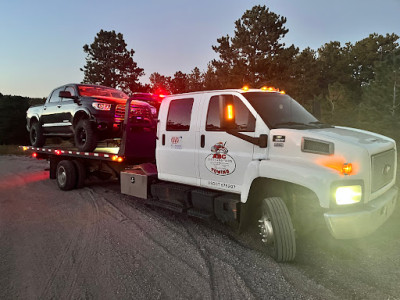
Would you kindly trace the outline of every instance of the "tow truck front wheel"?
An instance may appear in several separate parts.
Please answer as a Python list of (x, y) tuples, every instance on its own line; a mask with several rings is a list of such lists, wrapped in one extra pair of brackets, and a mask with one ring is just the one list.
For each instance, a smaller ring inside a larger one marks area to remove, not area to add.
[(296, 253), (295, 235), (290, 215), (284, 201), (278, 197), (270, 197), (272, 198), (267, 198), (262, 201), (262, 214), (259, 223), (260, 233), (262, 237), (262, 241), (266, 246), (269, 253), (277, 262), (285, 262), (294, 260)]
[(56, 174), (57, 183), (60, 189), (66, 191), (75, 188), (77, 178), (77, 174), (74, 163), (72, 161), (68, 160), (63, 160), (58, 163), (57, 167)]

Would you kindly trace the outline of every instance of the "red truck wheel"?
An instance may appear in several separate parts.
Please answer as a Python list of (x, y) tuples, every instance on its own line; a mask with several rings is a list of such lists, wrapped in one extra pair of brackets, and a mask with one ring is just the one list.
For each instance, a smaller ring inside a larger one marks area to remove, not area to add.
[(97, 145), (97, 138), (95, 130), (92, 125), (92, 124), (89, 120), (85, 119), (83, 119), (78, 122), (75, 128), (75, 135), (74, 133), (75, 144), (79, 151), (88, 152), (93, 152)]
[(31, 126), (30, 131), (30, 136), (29, 134), (31, 145), (37, 147), (42, 147), (45, 143), (46, 138), (45, 138), (43, 134), (43, 130), (39, 122), (35, 121)]

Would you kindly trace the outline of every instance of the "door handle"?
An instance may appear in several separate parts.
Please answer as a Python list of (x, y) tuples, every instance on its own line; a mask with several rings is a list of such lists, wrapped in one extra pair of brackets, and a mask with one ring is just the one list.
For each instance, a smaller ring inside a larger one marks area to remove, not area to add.
[(61, 105), (57, 105), (58, 108), (61, 108)]
[(46, 110), (48, 108), (44, 107), (43, 110)]
[(165, 134), (162, 134), (162, 145), (165, 145)]
[(205, 146), (205, 135), (203, 135), (205, 134), (201, 135), (201, 139), (200, 144), (201, 148), (204, 148)]

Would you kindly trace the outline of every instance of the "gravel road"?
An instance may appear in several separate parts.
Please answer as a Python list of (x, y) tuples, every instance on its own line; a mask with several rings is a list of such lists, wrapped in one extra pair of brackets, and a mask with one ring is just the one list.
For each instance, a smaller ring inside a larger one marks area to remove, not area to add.
[(222, 299), (400, 299), (400, 214), (398, 209), (389, 221), (377, 232), (369, 237), (354, 241), (338, 241), (331, 238), (324, 229), (317, 230), (314, 236), (299, 240), (297, 260), (293, 263), (279, 264), (262, 252), (260, 245), (252, 235), (238, 235), (232, 230), (214, 221), (204, 221), (146, 206), (138, 199), (120, 194), (118, 184), (91, 181), (85, 188), (67, 192), (59, 191), (54, 180), (48, 180), (47, 162), (16, 156), (0, 156), (0, 299)]

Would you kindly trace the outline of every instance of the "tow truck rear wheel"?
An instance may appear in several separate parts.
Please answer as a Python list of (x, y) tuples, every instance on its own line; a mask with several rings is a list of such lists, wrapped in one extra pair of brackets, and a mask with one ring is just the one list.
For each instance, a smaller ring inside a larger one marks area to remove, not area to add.
[(84, 165), (81, 161), (77, 160), (73, 160), (74, 166), (75, 164), (77, 178), (76, 181), (76, 185), (75, 187), (79, 189), (80, 188), (84, 187), (85, 180), (87, 176), (86, 169)]
[(77, 181), (77, 174), (75, 166), (73, 162), (69, 160), (63, 160), (58, 163), (57, 167), (56, 176), (58, 186), (60, 189), (65, 191), (70, 190), (75, 188)]
[(268, 253), (278, 262), (285, 262), (294, 260), (296, 253), (295, 235), (290, 215), (284, 201), (279, 197), (271, 197), (263, 200), (262, 203), (262, 214), (259, 223), (260, 233), (262, 237), (262, 242), (266, 245)]

